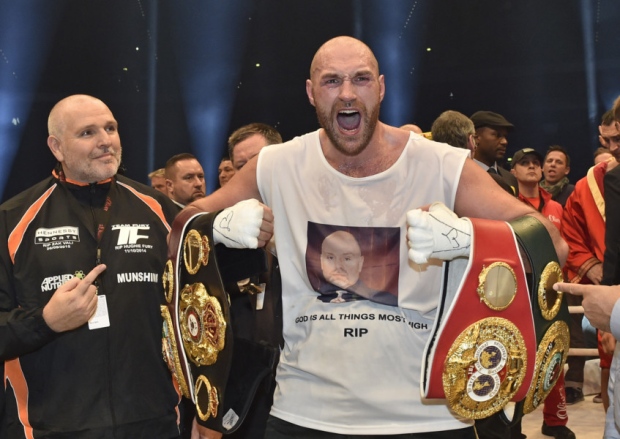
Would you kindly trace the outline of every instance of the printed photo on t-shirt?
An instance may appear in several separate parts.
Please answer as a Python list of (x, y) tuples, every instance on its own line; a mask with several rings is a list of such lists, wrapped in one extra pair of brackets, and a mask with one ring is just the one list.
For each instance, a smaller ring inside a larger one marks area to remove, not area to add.
[(337, 303), (361, 300), (369, 300), (390, 305), (398, 305), (398, 290), (400, 227), (355, 227), (319, 224), (308, 222), (308, 245), (306, 253), (306, 267), (311, 285), (318, 294), (317, 299), (327, 303)]

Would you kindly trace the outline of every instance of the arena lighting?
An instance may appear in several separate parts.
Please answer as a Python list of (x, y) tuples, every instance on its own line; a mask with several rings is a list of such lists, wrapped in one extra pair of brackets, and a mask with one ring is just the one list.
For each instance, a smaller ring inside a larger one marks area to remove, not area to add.
[[(597, 132), (601, 114), (612, 107), (615, 100), (620, 94), (620, 85), (618, 78), (620, 71), (620, 59), (617, 48), (620, 43), (620, 33), (618, 29), (617, 22), (620, 15), (620, 4), (616, 2), (597, 1), (595, 6), (591, 0), (581, 0), (584, 34), (584, 45), (586, 49), (585, 64), (588, 81), (588, 95), (589, 115), (591, 119), (591, 132)], [(598, 141), (594, 135), (592, 148), (598, 147)]]
[(207, 194), (217, 188), (217, 170), (222, 149), (225, 147), (229, 132), (229, 124), (241, 71), (241, 64), (245, 50), (244, 44), (250, 18), (249, 14), (251, 2), (246, 0), (232, 2), (217, 0), (195, 0), (174, 4), (170, 11), (174, 26), (174, 49), (177, 59), (180, 83), (188, 126), (195, 154), (204, 168)]
[[(0, 1), (0, 158), (0, 199), (4, 192), (13, 162), (21, 141), (23, 131), (36, 92), (36, 88), (46, 56), (50, 40), (49, 36), (57, 23), (55, 10), (59, 7), (55, 2), (43, 2), (36, 0), (21, 0), (17, 1)], [(45, 154), (45, 145), (41, 144), (41, 153)]]
[[(148, 98), (147, 141), (147, 169), (151, 170), (155, 169), (155, 144), (156, 134), (155, 134), (157, 98), (157, 56), (158, 34), (158, 2), (154, 1), (149, 9), (148, 20), (150, 32), (150, 43), (148, 49), (148, 64), (147, 71), (148, 81), (147, 86)], [(136, 51), (139, 51), (139, 47), (136, 47)]]
[(594, 26), (592, 10), (592, 5), (590, 0), (581, 0), (581, 8), (582, 28), (584, 52), (584, 66), (586, 83), (587, 101), (588, 119), (591, 132), (595, 132), (598, 125), (598, 109), (596, 93), (596, 57), (594, 41)]
[(398, 126), (408, 123), (415, 123), (416, 109), (415, 101), (416, 97), (419, 59), (427, 52), (422, 35), (424, 23), (427, 18), (427, 2), (418, 1), (398, 2), (391, 2), (387, 8), (385, 2), (376, 1), (364, 3), (357, 15), (363, 21), (355, 29), (361, 29), (361, 35), (355, 35), (371, 47), (378, 59), (381, 72), (386, 77), (386, 94), (381, 106), (381, 120), (388, 124)]

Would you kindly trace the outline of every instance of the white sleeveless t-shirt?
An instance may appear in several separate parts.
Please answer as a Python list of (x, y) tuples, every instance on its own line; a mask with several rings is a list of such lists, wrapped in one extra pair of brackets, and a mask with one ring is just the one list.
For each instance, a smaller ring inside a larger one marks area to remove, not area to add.
[(283, 327), (285, 344), (280, 356), (272, 415), (300, 426), (341, 434), (399, 434), (464, 428), (472, 424), (453, 415), (443, 400), (421, 401), (420, 386), (422, 353), (434, 323), (441, 281), (441, 261), (433, 260), (424, 265), (414, 265), (407, 258), (406, 211), (438, 201), (453, 209), (457, 186), (468, 151), (433, 142), (413, 133), (397, 161), (386, 171), (365, 178), (354, 178), (343, 175), (330, 166), (323, 155), (318, 131), (261, 150), (258, 161), (257, 180), (261, 198), (274, 212), (276, 248), (282, 276)]

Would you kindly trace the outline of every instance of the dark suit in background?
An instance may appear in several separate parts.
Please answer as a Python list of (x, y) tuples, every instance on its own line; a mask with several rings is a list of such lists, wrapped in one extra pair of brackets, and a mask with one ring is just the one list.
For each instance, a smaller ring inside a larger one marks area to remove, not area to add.
[(605, 241), (606, 247), (603, 264), (603, 275), (602, 284), (607, 285), (613, 285), (620, 284), (620, 269), (619, 262), (620, 240), (620, 165), (605, 174), (604, 180), (604, 188), (606, 227)]
[(499, 175), (511, 188), (513, 191), (513, 195), (518, 196), (518, 183), (514, 175), (509, 171), (498, 165)]

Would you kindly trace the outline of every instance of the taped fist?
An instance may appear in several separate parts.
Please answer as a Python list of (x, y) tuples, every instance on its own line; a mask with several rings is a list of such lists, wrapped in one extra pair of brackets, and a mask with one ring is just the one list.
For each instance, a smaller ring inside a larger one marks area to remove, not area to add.
[(230, 207), (225, 209), (216, 216), (213, 227), (213, 236), (216, 243), (221, 243), (230, 248), (251, 248), (253, 249), (264, 246), (271, 238), (273, 234), (273, 215), (270, 208), (260, 203), (255, 199), (248, 199), (240, 202)]
[(442, 203), (433, 203), (427, 211), (420, 209), (410, 210), (407, 214), (407, 233), (409, 248), (408, 255), (410, 260), (417, 264), (427, 263), (429, 258), (437, 258), (443, 260), (451, 260), (460, 256), (468, 257), (470, 252), (472, 228), (470, 221), (465, 218), (460, 218)]

